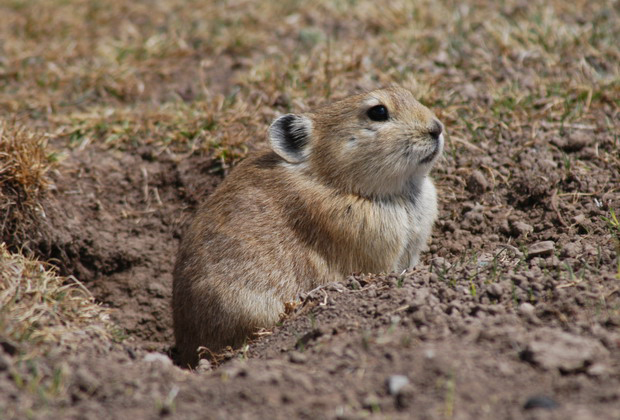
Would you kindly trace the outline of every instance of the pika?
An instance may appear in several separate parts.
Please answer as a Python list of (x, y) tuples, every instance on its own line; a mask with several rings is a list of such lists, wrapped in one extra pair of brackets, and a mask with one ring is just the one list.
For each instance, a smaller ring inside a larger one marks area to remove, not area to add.
[(199, 345), (217, 353), (226, 346), (239, 346), (258, 329), (274, 325), (284, 311), (285, 303), (296, 299), (300, 293), (343, 278), (353, 272), (381, 272), (400, 271), (414, 266), (426, 244), (437, 215), (436, 189), (428, 174), (443, 149), (442, 125), (430, 110), (418, 102), (409, 91), (399, 87), (390, 87), (352, 96), (304, 114), (286, 114), (275, 119), (268, 130), (271, 151), (259, 153), (242, 161), (196, 212), (181, 240), (173, 275), (173, 317), (175, 338), (181, 364), (191, 367), (197, 363)]

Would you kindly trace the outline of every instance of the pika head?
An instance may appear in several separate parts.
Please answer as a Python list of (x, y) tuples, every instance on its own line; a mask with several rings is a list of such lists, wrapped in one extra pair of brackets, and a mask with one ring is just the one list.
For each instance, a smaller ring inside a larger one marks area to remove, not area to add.
[(286, 114), (276, 119), (270, 127), (269, 136), (272, 149), (289, 164), (303, 166), (323, 182), (351, 193), (366, 196), (380, 196), (401, 193), (407, 188), (410, 180), (426, 176), (443, 148), (443, 126), (429, 109), (417, 101), (409, 91), (399, 87), (392, 87), (349, 97), (307, 114)]

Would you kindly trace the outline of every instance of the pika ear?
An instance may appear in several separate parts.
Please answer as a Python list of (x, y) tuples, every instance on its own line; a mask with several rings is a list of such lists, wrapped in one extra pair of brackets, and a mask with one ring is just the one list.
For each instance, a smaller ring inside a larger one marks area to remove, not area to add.
[(272, 149), (285, 160), (290, 163), (299, 163), (306, 159), (308, 145), (312, 131), (312, 122), (308, 117), (294, 114), (285, 114), (274, 120), (269, 129), (269, 138)]

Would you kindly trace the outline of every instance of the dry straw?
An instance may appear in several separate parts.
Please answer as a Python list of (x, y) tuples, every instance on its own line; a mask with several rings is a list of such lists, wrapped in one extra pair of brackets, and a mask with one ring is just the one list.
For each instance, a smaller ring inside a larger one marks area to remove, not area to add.
[(22, 358), (29, 359), (41, 353), (47, 348), (46, 344), (61, 343), (70, 344), (70, 341), (86, 337), (108, 338), (108, 311), (96, 303), (92, 295), (78, 280), (71, 276), (65, 277), (59, 276), (53, 268), (42, 262), (28, 258), (19, 253), (10, 253), (5, 244), (0, 244), (0, 332), (2, 340), (7, 340), (14, 343), (18, 349)]

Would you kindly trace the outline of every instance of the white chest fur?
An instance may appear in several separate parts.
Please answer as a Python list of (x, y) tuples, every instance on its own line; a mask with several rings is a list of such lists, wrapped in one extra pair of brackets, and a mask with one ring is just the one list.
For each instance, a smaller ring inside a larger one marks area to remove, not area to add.
[(406, 214), (406, 220), (402, 225), (404, 240), (404, 244), (402, 252), (393, 269), (396, 271), (401, 271), (415, 266), (419, 260), (420, 253), (426, 248), (427, 242), (432, 230), (432, 226), (437, 216), (437, 201), (436, 190), (430, 178), (425, 177), (417, 188), (412, 191), (410, 199), (403, 209)]

